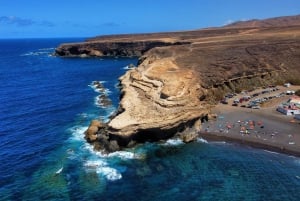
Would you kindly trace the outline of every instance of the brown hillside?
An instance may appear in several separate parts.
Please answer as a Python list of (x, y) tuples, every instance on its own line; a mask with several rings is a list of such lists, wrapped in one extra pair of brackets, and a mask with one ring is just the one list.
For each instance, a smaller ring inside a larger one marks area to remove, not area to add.
[[(128, 146), (136, 142), (169, 138), (177, 133), (181, 133), (184, 141), (190, 141), (199, 127), (201, 120), (210, 113), (210, 107), (222, 97), (224, 93), (231, 91), (240, 91), (244, 89), (252, 89), (259, 86), (278, 84), (288, 81), (300, 84), (300, 25), (299, 16), (291, 17), (276, 18), (255, 23), (250, 26), (246, 23), (233, 25), (222, 28), (208, 29), (194, 31), (146, 34), (126, 35), (104, 36), (93, 38), (84, 43), (64, 44), (56, 49), (56, 54), (62, 56), (139, 56), (139, 67), (128, 71), (120, 78), (122, 89), (122, 96), (118, 112), (98, 134), (107, 135), (106, 142), (102, 136), (94, 142), (98, 147), (103, 144), (106, 149), (115, 150), (117, 146)], [(286, 26), (282, 26), (286, 20), (290, 23)]]
[(236, 27), (234, 28), (251, 27), (274, 27), (293, 26), (299, 26), (300, 24), (300, 15), (297, 15), (295, 16), (278, 17), (261, 20), (253, 19), (255, 20), (240, 21), (232, 23), (226, 26), (227, 27), (232, 27), (230, 28)]

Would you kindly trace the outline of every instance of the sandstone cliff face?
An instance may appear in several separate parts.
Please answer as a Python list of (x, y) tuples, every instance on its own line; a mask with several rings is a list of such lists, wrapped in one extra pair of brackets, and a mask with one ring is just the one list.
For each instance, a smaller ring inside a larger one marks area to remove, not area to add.
[[(131, 35), (98, 38), (84, 43), (63, 45), (56, 50), (56, 54), (63, 56), (80, 56), (84, 55), (95, 56), (140, 56), (138, 67), (130, 70), (120, 78), (122, 89), (122, 95), (118, 112), (108, 123), (105, 127), (96, 134), (102, 143), (105, 135), (105, 144), (113, 143), (111, 150), (115, 150), (119, 147), (129, 146), (137, 142), (151, 141), (169, 138), (179, 133), (185, 141), (192, 141), (201, 125), (201, 119), (205, 118), (210, 113), (210, 109), (225, 92), (242, 90), (265, 85), (276, 84), (291, 80), (300, 83), (300, 27), (295, 25), (290, 27), (270, 27), (230, 28), (214, 29), (185, 32), (168, 33), (145, 35)], [(88, 136), (94, 141), (98, 141), (93, 133), (95, 129), (90, 129)], [(151, 38), (146, 41), (145, 37)]]
[(199, 94), (203, 94), (199, 83), (198, 78), (193, 76), (193, 72), (181, 69), (171, 60), (167, 59), (156, 60), (150, 63), (147, 58), (137, 69), (130, 70), (121, 78), (122, 90), (123, 96), (120, 103), (121, 111), (117, 116), (110, 121), (108, 125), (110, 134), (117, 138), (122, 138), (125, 144), (131, 140), (136, 141), (156, 140), (169, 138), (175, 134), (191, 127), (203, 116), (209, 113), (205, 103), (200, 101)]

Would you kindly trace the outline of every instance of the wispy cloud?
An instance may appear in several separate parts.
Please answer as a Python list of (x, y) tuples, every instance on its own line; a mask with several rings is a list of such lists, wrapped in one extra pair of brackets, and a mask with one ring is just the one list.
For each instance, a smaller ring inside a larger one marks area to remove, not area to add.
[(226, 21), (223, 25), (225, 26), (233, 23), (234, 21), (230, 19)]
[(22, 27), (29, 26), (37, 25), (38, 26), (51, 27), (55, 26), (52, 22), (46, 21), (35, 21), (30, 19), (26, 19), (14, 16), (0, 16), (0, 24), (10, 25), (14, 25)]
[(250, 19), (243, 18), (242, 19), (236, 20), (232, 20), (230, 19), (228, 20), (223, 24), (224, 26), (229, 25), (236, 22), (242, 22), (247, 21)]
[(12, 24), (19, 26), (30, 26), (34, 24), (35, 22), (32, 20), (28, 19), (24, 19), (14, 16), (1, 16), (0, 19), (0, 23), (5, 24), (9, 24), (14, 25)]

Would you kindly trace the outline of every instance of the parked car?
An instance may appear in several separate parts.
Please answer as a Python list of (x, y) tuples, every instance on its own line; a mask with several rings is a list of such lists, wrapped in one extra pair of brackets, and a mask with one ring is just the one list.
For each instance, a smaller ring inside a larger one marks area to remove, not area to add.
[(235, 103), (237, 104), (240, 103), (240, 99), (235, 99), (234, 102)]
[(228, 101), (225, 99), (224, 99), (220, 101), (222, 104), (228, 104)]

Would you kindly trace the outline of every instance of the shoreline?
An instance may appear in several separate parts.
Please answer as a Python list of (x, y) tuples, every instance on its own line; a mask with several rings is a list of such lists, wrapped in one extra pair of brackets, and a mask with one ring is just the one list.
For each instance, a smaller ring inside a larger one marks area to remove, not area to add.
[(300, 150), (296, 149), (292, 149), (289, 147), (283, 147), (277, 146), (273, 144), (262, 143), (257, 141), (253, 141), (248, 139), (235, 138), (231, 136), (227, 136), (221, 135), (217, 133), (205, 133), (201, 132), (197, 135), (200, 137), (209, 142), (221, 142), (232, 143), (240, 145), (245, 145), (254, 148), (270, 151), (283, 154), (299, 157), (300, 157)]
[(292, 118), (294, 117), (284, 115), (276, 111), (278, 101), (284, 101), (288, 100), (289, 96), (282, 98), (277, 101), (269, 103), (268, 107), (264, 107), (260, 109), (252, 109), (227, 105), (219, 104), (212, 109), (212, 113), (216, 114), (216, 118), (203, 123), (198, 136), (208, 141), (220, 141), (231, 142), (276, 152), (300, 157), (300, 121)]

